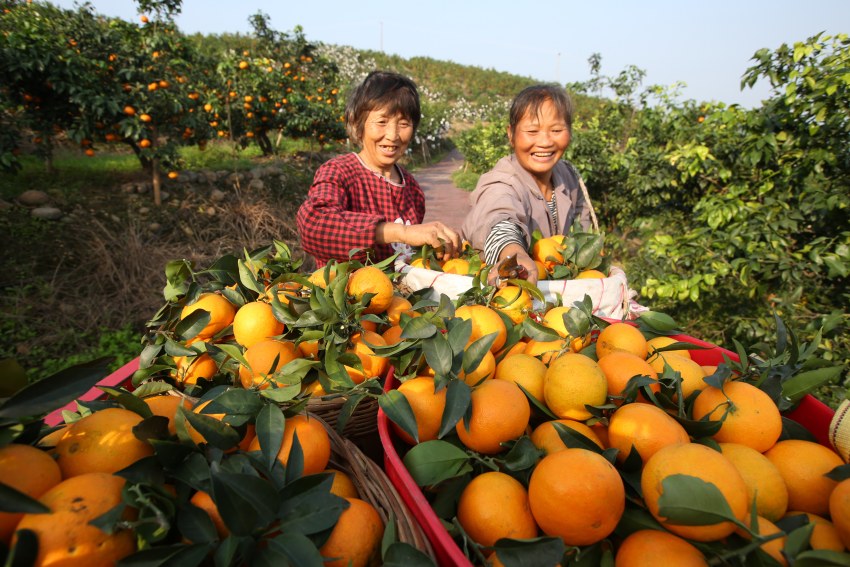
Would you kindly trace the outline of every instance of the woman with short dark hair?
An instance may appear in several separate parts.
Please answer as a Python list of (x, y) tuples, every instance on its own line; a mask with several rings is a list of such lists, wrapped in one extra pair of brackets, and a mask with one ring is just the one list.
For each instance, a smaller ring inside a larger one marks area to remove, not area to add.
[(475, 190), (470, 197), (472, 207), (463, 224), (462, 235), (475, 249), (484, 250), (484, 260), (489, 265), (495, 265), (509, 256), (516, 256), (517, 262), (527, 270), (529, 282), (536, 283), (538, 279), (537, 268), (528, 253), (532, 233), (538, 229), (544, 237), (567, 233), (576, 220), (585, 228), (591, 225), (592, 208), (580, 177), (574, 167), (562, 157), (571, 140), (572, 108), (567, 92), (559, 86), (536, 85), (524, 89), (515, 97), (510, 110), (507, 132), (513, 153), (499, 160), (494, 168), (480, 177)]
[(419, 95), (415, 84), (408, 78), (396, 73), (373, 71), (351, 93), (345, 111), (346, 128), (353, 143), (361, 147), (359, 152), (340, 155), (323, 164), (316, 172), (307, 198), (298, 210), (297, 223), (302, 245), (306, 251), (314, 256), (320, 268), (331, 259), (346, 261), (353, 250), (352, 259), (380, 261), (396, 253), (410, 253), (412, 248), (428, 244), (439, 249), (438, 256), (449, 257), (457, 255), (461, 244), (459, 235), (441, 222), (422, 223), (425, 212), (424, 194), (412, 175), (398, 164), (408, 148), (421, 118)]

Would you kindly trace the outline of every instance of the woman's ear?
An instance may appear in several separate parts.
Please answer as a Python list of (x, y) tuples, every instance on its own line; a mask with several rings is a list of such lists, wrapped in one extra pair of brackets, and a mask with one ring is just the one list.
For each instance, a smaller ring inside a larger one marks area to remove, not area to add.
[(506, 131), (510, 146), (513, 148), (513, 132), (510, 125), (506, 126)]

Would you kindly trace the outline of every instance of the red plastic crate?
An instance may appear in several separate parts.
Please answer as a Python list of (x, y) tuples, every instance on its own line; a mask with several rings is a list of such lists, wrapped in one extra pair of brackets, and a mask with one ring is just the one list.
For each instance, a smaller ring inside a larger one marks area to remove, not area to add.
[[(378, 415), (378, 430), (384, 452), (385, 468), (388, 476), (419, 523), (430, 540), (440, 567), (472, 567), (472, 564), (452, 538), (407, 470), (396, 448), (397, 435), (390, 426), (388, 416), (379, 408)], [(799, 423), (808, 429), (821, 444), (831, 447), (828, 440), (829, 426), (835, 411), (808, 394), (793, 411), (787, 412), (785, 416)], [(724, 355), (733, 361), (740, 361), (735, 353), (712, 344), (686, 335), (673, 335), (675, 340), (705, 347), (705, 350), (693, 350), (689, 351), (694, 361), (702, 365), (716, 365), (724, 362)], [(385, 385), (386, 390), (397, 388), (398, 382), (394, 376), (388, 379)]]
[[(125, 387), (129, 386), (133, 375), (139, 367), (140, 361), (138, 356), (111, 374), (104, 378), (94, 387), (78, 398), (78, 400), (87, 401), (91, 401), (101, 398), (104, 394), (100, 387)], [(71, 411), (77, 411), (77, 406), (76, 401), (73, 401), (60, 408), (48, 414), (45, 418), (45, 423), (51, 427), (63, 423), (62, 412), (66, 410)]]

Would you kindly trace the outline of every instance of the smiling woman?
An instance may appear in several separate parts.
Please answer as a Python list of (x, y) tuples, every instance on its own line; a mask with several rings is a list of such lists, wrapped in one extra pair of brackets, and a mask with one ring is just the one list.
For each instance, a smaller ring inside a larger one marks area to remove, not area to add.
[(526, 268), (530, 283), (536, 283), (538, 270), (528, 252), (533, 231), (539, 230), (544, 237), (567, 233), (576, 220), (586, 229), (591, 223), (592, 207), (580, 177), (573, 166), (561, 158), (571, 140), (572, 108), (568, 94), (559, 86), (537, 85), (526, 88), (517, 95), (512, 104), (507, 135), (513, 150), (512, 155), (500, 159), (491, 171), (482, 175), (470, 198), (472, 207), (462, 227), (463, 236), (476, 248), (484, 251), (486, 264), (493, 265), (515, 254), (518, 264)]
[(460, 236), (439, 221), (422, 224), (425, 212), (425, 196), (416, 180), (397, 163), (404, 155), (420, 121), (421, 115), (419, 96), (415, 85), (410, 79), (395, 73), (375, 71), (371, 73), (353, 91), (345, 110), (346, 129), (352, 142), (361, 147), (360, 151), (339, 156), (328, 161), (317, 170), (307, 198), (298, 211), (297, 220), (300, 239), (304, 249), (315, 257), (318, 266), (324, 265), (331, 259), (348, 260), (351, 252), (357, 250), (352, 259), (379, 261), (398, 253), (403, 254), (411, 252), (413, 247), (428, 244), (436, 248), (441, 246), (445, 257), (455, 256), (460, 248)]

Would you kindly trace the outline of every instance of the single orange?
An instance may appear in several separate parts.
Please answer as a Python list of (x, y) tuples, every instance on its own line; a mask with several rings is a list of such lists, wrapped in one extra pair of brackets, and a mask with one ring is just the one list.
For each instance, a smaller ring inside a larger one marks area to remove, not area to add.
[(461, 493), (457, 509), (457, 518), (467, 535), (478, 544), (487, 547), (493, 546), (500, 538), (525, 539), (537, 537), (538, 528), (530, 509), (527, 490), (520, 482), (507, 474), (495, 471), (489, 471), (474, 477)]
[(469, 420), (461, 419), (456, 426), (457, 433), (462, 443), (468, 448), (486, 454), (496, 454), (506, 449), (502, 444), (520, 437), (526, 430), (530, 417), (530, 407), (526, 397), (515, 385), (501, 380), (486, 380), (474, 389), (471, 394), (471, 416)]
[(623, 514), (625, 507), (625, 489), (619, 473), (602, 455), (586, 449), (572, 448), (546, 455), (536, 466), (529, 481), (529, 502), (534, 519), (545, 534), (561, 538), (566, 545), (577, 546), (590, 545), (608, 537), (613, 531)]

